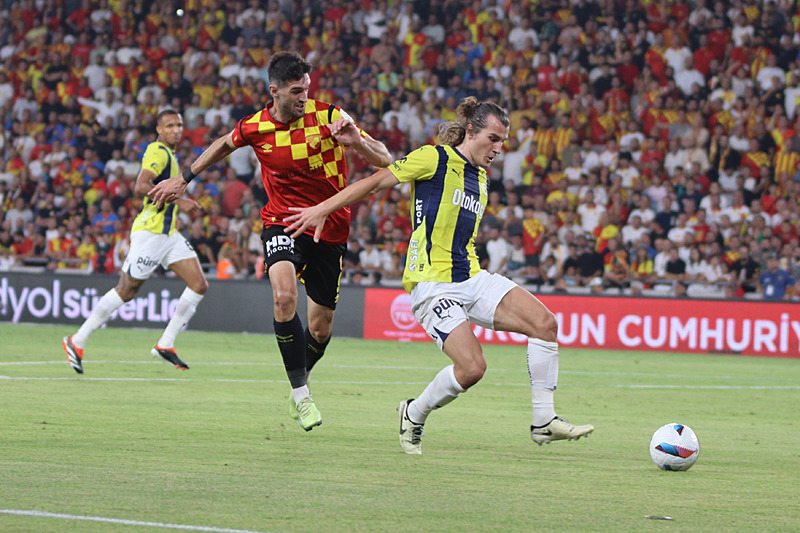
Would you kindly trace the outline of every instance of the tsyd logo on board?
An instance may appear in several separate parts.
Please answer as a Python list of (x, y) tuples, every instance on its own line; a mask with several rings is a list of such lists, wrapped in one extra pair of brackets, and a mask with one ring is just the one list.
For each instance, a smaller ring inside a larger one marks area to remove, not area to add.
[(402, 293), (395, 298), (392, 303), (390, 309), (390, 314), (393, 324), (401, 330), (409, 330), (414, 328), (418, 324), (412, 312), (412, 303), (411, 296), (406, 293)]

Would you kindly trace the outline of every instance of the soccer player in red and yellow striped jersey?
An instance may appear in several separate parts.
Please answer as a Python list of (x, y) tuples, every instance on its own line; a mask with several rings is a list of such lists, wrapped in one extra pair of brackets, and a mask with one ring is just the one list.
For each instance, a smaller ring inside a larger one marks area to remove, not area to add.
[[(307, 374), (322, 356), (330, 338), (335, 307), (337, 302), (342, 259), (346, 246), (350, 222), (349, 208), (340, 209), (330, 215), (319, 242), (315, 242), (313, 228), (295, 238), (286, 235), (284, 219), (293, 214), (289, 208), (315, 206), (345, 188), (347, 173), (345, 147), (353, 148), (375, 167), (387, 167), (393, 160), (387, 148), (359, 128), (344, 110), (335, 105), (308, 98), (311, 65), (295, 52), (281, 52), (272, 56), (268, 65), (269, 89), (273, 102), (254, 114), (239, 121), (234, 130), (215, 141), (181, 176), (160, 183), (147, 195), (162, 204), (180, 196), (194, 176), (243, 146), (251, 146), (260, 162), (262, 179), (269, 201), (261, 210), (265, 259), (273, 294), (275, 334), (292, 389), (289, 401), (289, 413), (307, 431), (321, 424), (321, 416), (311, 398), (307, 383)], [(296, 278), (304, 282), (308, 299), (308, 327), (304, 329), (296, 310), (298, 296)]]

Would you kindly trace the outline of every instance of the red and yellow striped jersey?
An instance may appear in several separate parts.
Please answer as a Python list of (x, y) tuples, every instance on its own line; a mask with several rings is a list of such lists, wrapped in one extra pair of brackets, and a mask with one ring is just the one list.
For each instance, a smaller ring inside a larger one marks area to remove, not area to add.
[(782, 173), (786, 173), (792, 176), (795, 174), (800, 166), (800, 157), (796, 152), (782, 151), (776, 153), (773, 159), (773, 163), (776, 177)]
[[(350, 118), (338, 106), (309, 98), (306, 104), (304, 116), (288, 124), (274, 120), (270, 114), (272, 104), (250, 116), (240, 119), (233, 132), (233, 142), (237, 147), (252, 146), (261, 165), (262, 179), (269, 201), (261, 210), (261, 217), (265, 226), (276, 225), (287, 225), (282, 220), (295, 212), (289, 211), (289, 207), (308, 207), (316, 205), (337, 193), (346, 186), (347, 170), (344, 148), (331, 134), (328, 125), (339, 118)], [(348, 206), (330, 214), (323, 229), (321, 239), (325, 244), (344, 244), (347, 240), (350, 222), (350, 211)], [(311, 228), (306, 234), (313, 235), (315, 229)], [(359, 128), (362, 136), (368, 135)]]

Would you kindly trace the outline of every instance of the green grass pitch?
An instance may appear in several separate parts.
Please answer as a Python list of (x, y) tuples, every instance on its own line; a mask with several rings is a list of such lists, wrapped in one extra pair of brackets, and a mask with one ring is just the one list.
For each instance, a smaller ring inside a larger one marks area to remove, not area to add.
[[(161, 332), (109, 328), (96, 332), (86, 349), (83, 377), (72, 372), (61, 347), (61, 337), (75, 330), (66, 326), (26, 326), (3, 323), (0, 334), (0, 532), (154, 531), (159, 530), (291, 532), (403, 531), (796, 531), (800, 522), (800, 417), (800, 360), (636, 352), (562, 350), (556, 409), (574, 422), (595, 424), (596, 430), (588, 439), (537, 446), (529, 440), (530, 396), (524, 348), (485, 346), (489, 369), (481, 382), (453, 403), (428, 418), (421, 457), (402, 454), (398, 443), (396, 406), (401, 400), (416, 396), (448, 360), (432, 343), (396, 343), (335, 338), (312, 377), (311, 388), (324, 423), (307, 434), (286, 413), (288, 386), (275, 341), (271, 336), (183, 332), (175, 348), (192, 369), (185, 373), (153, 360), (148, 353)], [(702, 444), (698, 462), (687, 472), (662, 472), (650, 462), (648, 446), (652, 432), (669, 421), (692, 426)], [(672, 517), (671, 521), (647, 519), (646, 515)]]

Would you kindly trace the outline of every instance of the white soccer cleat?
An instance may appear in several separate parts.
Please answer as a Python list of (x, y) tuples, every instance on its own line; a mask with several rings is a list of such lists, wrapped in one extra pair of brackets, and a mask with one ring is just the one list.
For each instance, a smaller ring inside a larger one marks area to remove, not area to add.
[(539, 427), (531, 426), (531, 439), (539, 445), (558, 440), (577, 440), (582, 437), (590, 434), (595, 428), (591, 425), (585, 425), (577, 426), (572, 424), (560, 416), (555, 416), (547, 425)]
[(399, 439), (402, 450), (408, 454), (421, 454), (421, 438), (424, 433), (423, 425), (414, 423), (407, 417), (407, 408), (414, 399), (409, 399), (400, 403), (397, 409), (399, 416), (400, 422)]

